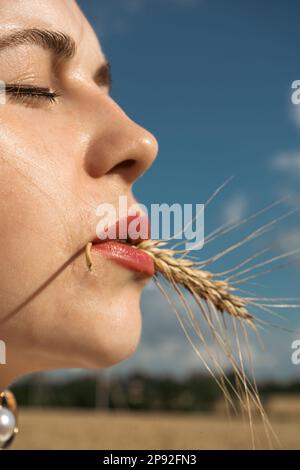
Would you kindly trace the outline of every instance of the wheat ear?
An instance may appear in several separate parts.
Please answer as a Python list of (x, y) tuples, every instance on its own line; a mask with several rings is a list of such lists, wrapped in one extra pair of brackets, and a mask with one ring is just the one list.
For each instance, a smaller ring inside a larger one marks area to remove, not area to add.
[(198, 269), (193, 261), (189, 259), (185, 259), (176, 257), (176, 250), (161, 247), (166, 244), (162, 241), (144, 240), (137, 245), (138, 248), (146, 252), (153, 260), (155, 265), (156, 271), (160, 273), (169, 281), (176, 284), (180, 284), (192, 294), (196, 294), (202, 299), (207, 302), (211, 302), (219, 312), (223, 313), (225, 312), (234, 317), (246, 320), (248, 322), (253, 323), (253, 318), (247, 309), (247, 301), (239, 296), (232, 293), (234, 289), (228, 282), (221, 280), (214, 279), (214, 275), (210, 272)]

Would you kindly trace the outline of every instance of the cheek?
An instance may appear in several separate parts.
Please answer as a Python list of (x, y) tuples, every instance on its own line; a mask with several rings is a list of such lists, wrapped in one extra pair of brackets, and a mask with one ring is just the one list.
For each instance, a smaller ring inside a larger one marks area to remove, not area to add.
[[(51, 155), (46, 152), (40, 140), (32, 135), (21, 138), (21, 134), (1, 126), (0, 151), (1, 168), (0, 175), (0, 262), (1, 266), (0, 275), (0, 319), (23, 302), (47, 280), (71, 254), (70, 229), (73, 225), (74, 204), (71, 193), (63, 190), (71, 184), (61, 166), (55, 173)], [(64, 184), (60, 178), (66, 180)], [(46, 305), (43, 310), (48, 310)]]
[[(29, 253), (32, 261), (37, 254), (45, 262), (51, 258), (56, 260), (61, 248), (64, 250), (74, 224), (76, 204), (74, 202), (77, 195), (72, 192), (76, 185), (75, 176), (77, 171), (75, 163), (71, 164), (70, 155), (59, 145), (60, 139), (56, 139), (56, 147), (52, 148), (48, 143), (41, 127), (38, 134), (34, 132), (34, 123), (28, 135), (24, 135), (24, 124), (18, 119), (7, 116), (8, 121), (13, 121), (8, 128), (1, 125), (0, 157), (1, 161), (0, 184), (1, 191), (0, 212), (2, 225), (0, 234), (2, 245), (10, 246), (9, 255), (15, 257), (14, 263), (29, 266), (27, 254)], [(18, 133), (18, 128), (22, 129)]]
[(6, 171), (2, 169), (0, 180), (0, 185), (5, 196), (0, 202), (0, 217), (1, 221), (0, 240), (0, 248), (1, 270), (0, 274), (1, 284), (9, 281), (8, 274), (12, 275), (14, 280), (13, 285), (21, 285), (24, 294), (29, 293), (30, 289), (39, 284), (58, 264), (64, 242), (68, 237), (68, 222), (62, 213), (57, 203), (46, 196), (41, 187), (21, 177), (14, 171)]

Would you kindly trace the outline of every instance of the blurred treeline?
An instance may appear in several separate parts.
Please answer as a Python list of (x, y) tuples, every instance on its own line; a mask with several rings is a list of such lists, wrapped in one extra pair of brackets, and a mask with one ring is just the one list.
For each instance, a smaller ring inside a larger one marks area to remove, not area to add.
[[(199, 411), (212, 411), (222, 398), (222, 393), (212, 378), (201, 375), (194, 375), (180, 380), (173, 377), (157, 377), (141, 374), (134, 374), (124, 377), (108, 377), (104, 374), (73, 379), (56, 381), (50, 380), (43, 374), (36, 374), (29, 379), (15, 384), (12, 388), (20, 406), (28, 406), (78, 407), (83, 408), (120, 409), (160, 411), (182, 411), (186, 412)], [(263, 399), (275, 394), (300, 394), (300, 381), (289, 383), (266, 383), (259, 387)]]

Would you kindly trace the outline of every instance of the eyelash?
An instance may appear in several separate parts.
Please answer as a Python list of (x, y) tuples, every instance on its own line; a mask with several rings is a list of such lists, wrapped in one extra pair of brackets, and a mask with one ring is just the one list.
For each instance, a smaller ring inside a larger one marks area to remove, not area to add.
[(18, 99), (22, 102), (27, 103), (32, 103), (42, 101), (48, 101), (55, 104), (59, 95), (56, 90), (52, 91), (49, 88), (39, 87), (28, 85), (25, 86), (16, 84), (7, 84), (5, 88), (6, 93), (12, 98)]

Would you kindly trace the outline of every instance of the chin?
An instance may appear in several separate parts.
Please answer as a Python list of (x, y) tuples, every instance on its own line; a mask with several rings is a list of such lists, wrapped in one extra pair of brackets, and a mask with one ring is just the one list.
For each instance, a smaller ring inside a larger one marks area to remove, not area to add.
[(73, 353), (78, 359), (79, 364), (74, 367), (93, 368), (104, 368), (112, 366), (124, 361), (130, 357), (136, 350), (140, 342), (142, 323), (140, 307), (140, 292), (136, 291), (130, 295), (122, 295), (121, 298), (111, 301), (107, 300), (107, 305), (102, 305), (98, 308), (92, 304), (92, 313), (90, 309), (83, 315), (79, 312), (81, 318), (77, 325), (73, 323), (72, 329), (75, 335), (72, 339), (72, 344), (75, 340), (75, 347), (72, 346)]

